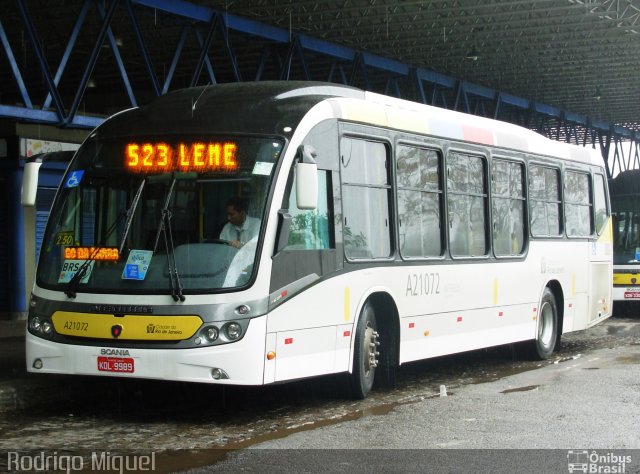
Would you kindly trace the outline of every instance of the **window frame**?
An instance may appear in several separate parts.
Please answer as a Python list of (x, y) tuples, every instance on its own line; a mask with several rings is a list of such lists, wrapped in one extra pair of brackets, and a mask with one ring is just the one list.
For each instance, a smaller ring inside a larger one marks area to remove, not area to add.
[[(393, 185), (395, 192), (395, 232), (398, 237), (397, 248), (400, 259), (404, 261), (426, 261), (441, 260), (445, 259), (448, 253), (448, 244), (446, 228), (446, 209), (447, 205), (445, 187), (445, 152), (442, 147), (436, 144), (427, 142), (420, 142), (401, 138), (396, 141), (393, 153)], [(407, 256), (402, 253), (400, 242), (400, 212), (399, 195), (401, 190), (403, 191), (407, 190), (419, 193), (425, 193), (439, 196), (440, 226), (439, 230), (440, 246), (440, 254), (436, 256)], [(398, 148), (402, 146), (432, 151), (437, 154), (438, 162), (438, 190), (432, 190), (413, 188), (401, 187), (398, 178)]]
[[(599, 237), (604, 233), (607, 227), (607, 220), (611, 217), (612, 213), (609, 193), (607, 184), (607, 180), (604, 174), (601, 173), (599, 169), (598, 170), (590, 172), (592, 178), (593, 184), (593, 223), (595, 235)], [(603, 188), (604, 192), (606, 216), (605, 223), (599, 233), (597, 227), (596, 191), (596, 176), (602, 178)]]
[[(593, 172), (588, 169), (582, 169), (575, 167), (565, 167), (563, 170), (563, 182), (562, 193), (564, 230), (564, 234), (569, 239), (577, 240), (584, 239), (591, 239), (595, 234), (595, 202), (593, 178)], [(589, 200), (590, 231), (588, 235), (570, 235), (568, 231), (567, 220), (567, 206), (573, 206), (586, 207), (586, 205), (576, 202), (569, 201), (566, 199), (565, 186), (567, 181), (566, 176), (567, 173), (572, 173), (580, 175), (584, 175), (587, 177), (588, 191), (587, 195)]]
[[(533, 159), (529, 159), (526, 166), (527, 180), (527, 210), (529, 214), (529, 219), (528, 223), (530, 239), (544, 239), (551, 240), (556, 239), (561, 239), (565, 237), (564, 204), (564, 186), (563, 163), (558, 159), (555, 163), (540, 161)], [(530, 187), (533, 181), (531, 178), (531, 167), (538, 167), (556, 170), (558, 178), (558, 188), (559, 192), (558, 201), (551, 201), (543, 200), (532, 197)], [(531, 220), (533, 216), (532, 207), (534, 201), (549, 203), (553, 202), (559, 205), (559, 215), (558, 217), (559, 229), (558, 233), (554, 235), (540, 234), (534, 234), (534, 227)]]
[[(523, 259), (527, 256), (530, 240), (529, 191), (528, 172), (529, 164), (526, 159), (513, 156), (508, 157), (503, 154), (498, 154), (491, 157), (490, 194), (491, 246), (494, 258), (502, 260), (509, 259)], [(521, 252), (517, 254), (509, 255), (500, 255), (496, 253), (494, 242), (494, 231), (493, 226), (495, 225), (493, 209), (494, 200), (493, 179), (493, 164), (497, 161), (517, 164), (521, 166), (523, 192), (520, 198), (507, 197), (497, 196), (502, 199), (519, 200), (523, 203), (523, 221), (522, 236), (523, 240)]]
[[(446, 251), (450, 258), (457, 261), (464, 260), (487, 260), (493, 256), (491, 235), (488, 223), (491, 219), (490, 200), (491, 191), (488, 176), (490, 152), (474, 149), (470, 149), (457, 146), (451, 146), (446, 149), (443, 170), (443, 185), (445, 193), (446, 245)], [(454, 255), (452, 251), (451, 237), (450, 202), (451, 194), (480, 197), (484, 197), (483, 206), (485, 219), (484, 224), (485, 253), (481, 255)], [(457, 191), (451, 191), (448, 186), (449, 178), (449, 161), (452, 154), (461, 154), (480, 159), (483, 165), (483, 194), (471, 193), (465, 193)]]
[[(396, 254), (395, 237), (395, 232), (393, 223), (396, 219), (394, 207), (395, 203), (394, 199), (395, 175), (393, 171), (393, 147), (390, 139), (384, 136), (350, 131), (344, 131), (339, 135), (338, 144), (338, 164), (340, 180), (341, 203), (342, 217), (341, 215), (342, 241), (342, 248), (345, 261), (351, 263), (393, 261)], [(389, 243), (389, 253), (387, 256), (373, 257), (355, 257), (347, 255), (347, 246), (345, 240), (345, 187), (357, 188), (380, 189), (386, 190), (387, 196), (387, 215)], [(343, 177), (342, 148), (343, 139), (357, 140), (381, 144), (385, 148), (386, 164), (386, 184), (382, 185), (345, 181)]]

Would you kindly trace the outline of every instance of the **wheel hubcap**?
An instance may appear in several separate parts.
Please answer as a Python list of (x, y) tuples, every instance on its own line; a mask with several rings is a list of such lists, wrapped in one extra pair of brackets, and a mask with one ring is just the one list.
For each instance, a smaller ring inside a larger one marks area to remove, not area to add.
[(552, 343), (553, 331), (553, 308), (548, 302), (544, 302), (542, 306), (540, 316), (539, 334), (538, 336), (539, 340), (544, 347), (550, 347)]

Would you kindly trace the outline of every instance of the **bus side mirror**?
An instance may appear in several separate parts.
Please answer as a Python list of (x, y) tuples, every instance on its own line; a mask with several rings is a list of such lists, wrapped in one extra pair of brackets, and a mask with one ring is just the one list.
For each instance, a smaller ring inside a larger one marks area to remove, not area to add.
[(36, 202), (36, 196), (38, 185), (38, 181), (39, 169), (42, 164), (42, 161), (28, 161), (24, 166), (22, 183), (21, 198), (21, 204), (24, 206), (34, 206)]
[(301, 145), (298, 151), (298, 161), (295, 166), (296, 180), (296, 200), (297, 208), (301, 210), (312, 210), (317, 207), (318, 191), (317, 165), (315, 159), (317, 155), (314, 149), (308, 145)]

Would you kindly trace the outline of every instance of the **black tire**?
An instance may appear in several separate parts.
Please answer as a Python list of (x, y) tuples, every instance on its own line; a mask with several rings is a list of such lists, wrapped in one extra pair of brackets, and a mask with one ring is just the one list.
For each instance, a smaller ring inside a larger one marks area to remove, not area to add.
[(376, 367), (378, 363), (378, 358), (379, 354), (378, 349), (379, 344), (375, 314), (373, 307), (368, 301), (363, 308), (357, 325), (354, 349), (353, 369), (351, 377), (351, 390), (353, 398), (358, 399), (364, 399), (370, 392), (374, 384)]
[(536, 339), (530, 342), (530, 353), (532, 357), (537, 360), (544, 360), (549, 358), (553, 353), (559, 340), (558, 335), (558, 314), (555, 296), (549, 288), (545, 288), (541, 301), (538, 314), (538, 326)]

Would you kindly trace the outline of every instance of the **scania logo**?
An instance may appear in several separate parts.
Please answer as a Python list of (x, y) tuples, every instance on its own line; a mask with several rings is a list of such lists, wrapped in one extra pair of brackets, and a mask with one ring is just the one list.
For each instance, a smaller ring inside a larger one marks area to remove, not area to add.
[(115, 325), (111, 327), (111, 333), (114, 338), (118, 338), (122, 333), (123, 328), (122, 327), (121, 325)]
[(130, 356), (129, 350), (125, 349), (116, 349), (102, 348), (100, 351), (100, 355), (105, 356), (118, 356), (122, 357), (126, 356)]

